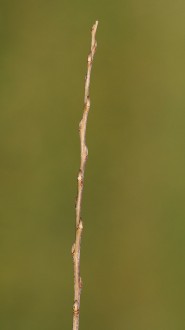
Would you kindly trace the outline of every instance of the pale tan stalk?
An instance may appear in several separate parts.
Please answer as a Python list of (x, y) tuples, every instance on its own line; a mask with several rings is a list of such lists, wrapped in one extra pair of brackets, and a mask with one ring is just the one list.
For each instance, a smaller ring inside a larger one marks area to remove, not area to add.
[(87, 120), (90, 107), (90, 98), (89, 94), (91, 73), (92, 66), (94, 55), (96, 51), (97, 43), (95, 38), (98, 25), (98, 21), (96, 21), (92, 28), (91, 33), (91, 50), (88, 56), (87, 67), (87, 72), (85, 80), (85, 85), (84, 108), (83, 115), (79, 125), (80, 140), (81, 150), (81, 156), (80, 169), (78, 175), (78, 183), (76, 205), (76, 231), (75, 242), (72, 247), (72, 251), (74, 267), (74, 293), (73, 316), (73, 330), (79, 330), (79, 325), (80, 303), (80, 298), (82, 286), (82, 281), (80, 275), (80, 252), (81, 238), (83, 227), (83, 223), (81, 217), (82, 193), (83, 195), (84, 177), (85, 167), (88, 155), (88, 150), (86, 144), (86, 132)]

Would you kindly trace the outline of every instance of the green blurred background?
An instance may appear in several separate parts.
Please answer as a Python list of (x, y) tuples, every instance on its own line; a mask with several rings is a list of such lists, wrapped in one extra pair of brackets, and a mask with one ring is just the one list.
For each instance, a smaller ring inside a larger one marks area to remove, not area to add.
[(86, 170), (83, 208), (84, 230), (81, 257), (81, 271), (83, 282), (81, 305), (80, 330), (90, 329), (123, 330), (185, 330), (185, 201), (185, 18), (185, 2), (181, 0), (172, 1), (162, 0), (158, 1), (136, 0), (94, 1), (0, 0), (0, 38), (1, 42), (0, 63), (0, 155), (0, 330), (66, 330), (72, 328), (73, 278), (73, 268), (71, 254), (71, 246), (74, 240), (76, 182), (79, 165), (79, 145), (78, 126), (82, 113), (87, 54), (90, 46), (90, 29), (95, 20), (100, 20), (97, 36), (98, 47), (93, 68), (91, 83), (91, 111), (88, 122), (87, 139), (89, 154)]

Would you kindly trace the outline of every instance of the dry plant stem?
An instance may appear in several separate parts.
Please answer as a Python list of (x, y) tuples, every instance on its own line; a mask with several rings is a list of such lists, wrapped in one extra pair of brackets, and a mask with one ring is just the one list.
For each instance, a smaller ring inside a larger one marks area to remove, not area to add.
[(80, 302), (80, 298), (82, 285), (82, 281), (80, 275), (80, 252), (81, 238), (83, 227), (81, 216), (82, 194), (83, 194), (84, 178), (85, 167), (88, 155), (88, 150), (86, 144), (86, 132), (87, 120), (90, 107), (90, 99), (89, 95), (90, 85), (90, 81), (92, 65), (94, 56), (96, 51), (97, 43), (95, 38), (98, 25), (98, 21), (96, 21), (92, 28), (91, 32), (92, 36), (91, 41), (91, 50), (88, 56), (87, 68), (87, 72), (85, 81), (85, 85), (84, 108), (83, 115), (79, 125), (80, 140), (81, 148), (81, 156), (80, 169), (78, 175), (78, 183), (76, 205), (76, 233), (75, 242), (72, 247), (72, 251), (74, 267), (74, 293), (73, 316), (73, 330), (79, 330), (79, 324)]

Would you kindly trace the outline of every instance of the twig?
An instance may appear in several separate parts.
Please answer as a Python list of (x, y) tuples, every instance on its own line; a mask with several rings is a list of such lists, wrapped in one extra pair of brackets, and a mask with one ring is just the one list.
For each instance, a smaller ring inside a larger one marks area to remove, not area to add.
[(76, 233), (75, 242), (72, 247), (72, 251), (74, 267), (74, 293), (73, 316), (73, 330), (79, 330), (79, 324), (80, 302), (80, 298), (82, 286), (82, 281), (80, 275), (80, 252), (81, 238), (83, 227), (83, 223), (81, 217), (82, 194), (83, 192), (85, 167), (88, 155), (88, 150), (86, 144), (86, 132), (87, 120), (90, 107), (90, 96), (89, 98), (90, 81), (92, 65), (94, 56), (96, 51), (97, 43), (95, 38), (98, 25), (98, 21), (96, 21), (92, 28), (91, 32), (92, 36), (91, 41), (91, 50), (88, 56), (87, 67), (87, 72), (85, 81), (85, 85), (84, 108), (83, 115), (79, 125), (80, 140), (81, 148), (81, 156), (80, 169), (78, 175), (78, 183), (76, 205)]

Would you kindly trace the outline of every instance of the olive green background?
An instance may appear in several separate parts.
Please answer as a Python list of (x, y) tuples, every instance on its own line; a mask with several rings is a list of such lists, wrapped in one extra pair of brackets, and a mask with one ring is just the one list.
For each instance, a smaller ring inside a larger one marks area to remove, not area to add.
[(185, 322), (185, 154), (185, 1), (162, 0), (158, 1), (136, 0), (94, 1), (0, 0), (0, 7), (0, 246), (0, 330), (66, 330), (72, 328), (73, 278), (73, 268), (71, 254), (71, 246), (74, 240), (75, 202), (80, 150), (79, 145), (78, 126), (82, 113), (86, 63), (90, 45), (90, 29), (95, 20), (99, 20), (97, 37), (98, 43), (91, 80), (91, 110), (88, 121), (87, 140), (89, 155), (86, 171), (83, 210), (84, 229), (81, 254), (81, 272), (83, 283), (81, 303), (80, 330), (102, 329), (111, 330), (185, 330)]

